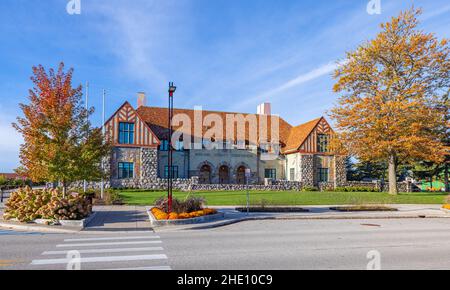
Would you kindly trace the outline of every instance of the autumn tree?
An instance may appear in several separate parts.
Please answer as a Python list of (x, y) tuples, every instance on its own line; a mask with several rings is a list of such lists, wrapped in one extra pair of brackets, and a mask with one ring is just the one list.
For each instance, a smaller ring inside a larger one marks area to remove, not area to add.
[(23, 112), (23, 117), (17, 117), (17, 123), (13, 124), (14, 128), (23, 135), (24, 143), (20, 149), (20, 158), (23, 172), (35, 182), (49, 182), (58, 181), (62, 184), (64, 195), (68, 183), (79, 180), (95, 180), (103, 176), (100, 166), (103, 157), (109, 153), (109, 145), (104, 141), (101, 130), (97, 128), (92, 128), (88, 118), (93, 112), (93, 108), (87, 110), (82, 104), (82, 87), (72, 88), (72, 81), (73, 69), (64, 72), (64, 64), (60, 63), (57, 73), (52, 69), (47, 73), (43, 66), (33, 67), (33, 75), (31, 79), (35, 87), (29, 91), (29, 104), (19, 104)]
[(342, 62), (335, 73), (336, 83), (333, 90), (341, 95), (337, 103), (330, 113), (331, 117), (335, 120), (339, 139), (346, 151), (363, 161), (386, 162), (388, 166), (389, 190), (391, 194), (398, 194), (396, 174), (398, 164), (424, 160), (442, 162), (449, 147), (442, 142), (442, 127), (448, 127), (446, 112), (440, 105), (449, 87), (450, 79), (450, 69), (449, 48), (447, 40), (438, 40), (434, 34), (424, 32), (418, 28), (420, 10), (412, 9), (392, 18), (390, 22), (381, 25), (381, 32), (372, 40), (358, 47), (355, 51), (347, 53), (346, 60)]

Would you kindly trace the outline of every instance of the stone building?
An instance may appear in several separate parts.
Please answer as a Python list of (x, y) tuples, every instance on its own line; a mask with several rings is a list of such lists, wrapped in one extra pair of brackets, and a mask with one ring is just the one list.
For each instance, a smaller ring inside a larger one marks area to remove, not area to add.
[[(345, 157), (336, 155), (329, 151), (329, 141), (333, 131), (327, 121), (322, 117), (298, 126), (292, 126), (280, 117), (271, 114), (270, 104), (259, 105), (257, 114), (234, 113), (180, 109), (174, 109), (175, 122), (174, 129), (180, 136), (173, 144), (173, 167), (171, 168), (177, 187), (190, 187), (195, 184), (199, 188), (206, 189), (210, 187), (230, 189), (237, 188), (246, 182), (246, 170), (250, 169), (251, 175), (249, 181), (252, 186), (275, 186), (287, 189), (302, 186), (338, 186), (346, 182)], [(127, 101), (115, 112), (105, 124), (107, 138), (113, 143), (113, 149), (108, 163), (110, 175), (110, 186), (115, 187), (146, 188), (160, 188), (164, 186), (170, 170), (167, 165), (169, 143), (168, 128), (168, 108), (147, 107), (142, 100), (146, 98), (140, 93), (137, 110), (133, 108)], [(222, 121), (212, 121), (218, 118)], [(239, 125), (242, 120), (244, 125)]]

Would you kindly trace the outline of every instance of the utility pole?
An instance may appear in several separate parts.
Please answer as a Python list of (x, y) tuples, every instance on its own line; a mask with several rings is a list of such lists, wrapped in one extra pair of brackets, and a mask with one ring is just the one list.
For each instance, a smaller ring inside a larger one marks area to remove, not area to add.
[[(106, 91), (107, 90), (103, 89), (102, 96), (102, 130), (103, 138), (105, 138), (105, 103)], [(103, 178), (104, 170), (104, 160), (102, 160), (101, 169), (102, 169), (101, 188), (101, 198), (103, 201), (104, 195), (104, 176)]]

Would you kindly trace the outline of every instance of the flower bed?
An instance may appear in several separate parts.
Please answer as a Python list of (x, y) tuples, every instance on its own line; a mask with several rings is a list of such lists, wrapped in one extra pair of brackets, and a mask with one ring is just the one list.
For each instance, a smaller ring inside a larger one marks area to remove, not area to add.
[(214, 209), (209, 209), (209, 208), (196, 211), (188, 213), (177, 213), (173, 212), (169, 214), (159, 208), (153, 207), (151, 210), (151, 212), (157, 220), (179, 220), (188, 219), (206, 216), (215, 214), (218, 212)]
[(450, 204), (445, 204), (445, 206), (444, 204), (442, 208), (448, 210), (450, 210)]

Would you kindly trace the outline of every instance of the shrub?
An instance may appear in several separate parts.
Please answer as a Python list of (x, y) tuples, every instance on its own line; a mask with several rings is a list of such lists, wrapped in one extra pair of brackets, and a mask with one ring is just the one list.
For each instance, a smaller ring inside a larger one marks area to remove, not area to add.
[(375, 188), (367, 186), (353, 187), (349, 186), (347, 187), (336, 187), (334, 191), (337, 192), (379, 192), (379, 190)]
[(315, 192), (319, 191), (319, 189), (315, 187), (303, 187), (302, 190), (302, 192)]
[(92, 206), (89, 200), (80, 195), (69, 195), (64, 198), (59, 190), (55, 189), (31, 190), (33, 189), (26, 187), (13, 192), (5, 205), (4, 219), (8, 220), (16, 217), (19, 221), (24, 222), (31, 221), (39, 218), (55, 220), (77, 220), (87, 217), (92, 211)]
[(7, 185), (8, 180), (4, 177), (6, 176), (0, 175), (0, 186), (4, 186)]
[[(198, 197), (187, 197), (185, 200), (181, 201), (175, 198), (172, 201), (172, 211), (179, 214), (180, 213), (189, 213), (201, 210), (203, 209), (205, 202), (204, 198)], [(155, 203), (155, 207), (156, 207), (165, 212), (168, 212), (168, 198), (159, 198)]]

